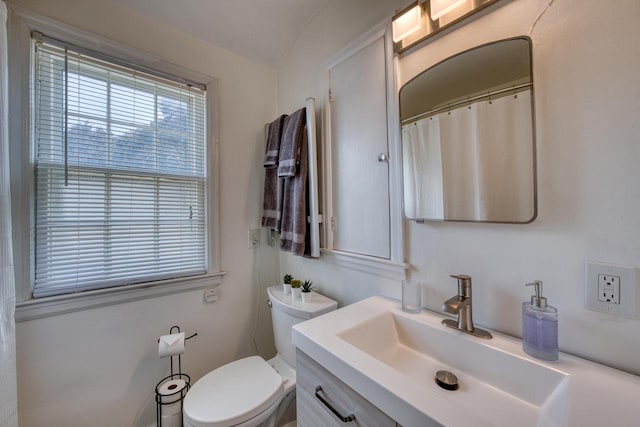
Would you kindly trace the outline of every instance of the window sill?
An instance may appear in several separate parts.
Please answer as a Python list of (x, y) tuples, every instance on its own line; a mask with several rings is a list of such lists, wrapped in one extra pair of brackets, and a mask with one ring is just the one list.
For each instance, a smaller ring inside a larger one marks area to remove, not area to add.
[(217, 272), (199, 276), (173, 279), (114, 288), (103, 289), (72, 294), (33, 299), (16, 303), (15, 318), (16, 322), (21, 322), (79, 311), (139, 300), (158, 297), (177, 293), (190, 291), (220, 285), (225, 272)]
[(410, 264), (391, 261), (390, 260), (335, 250), (321, 249), (322, 257), (329, 262), (358, 271), (394, 280), (404, 280), (406, 277), (406, 270), (410, 268)]

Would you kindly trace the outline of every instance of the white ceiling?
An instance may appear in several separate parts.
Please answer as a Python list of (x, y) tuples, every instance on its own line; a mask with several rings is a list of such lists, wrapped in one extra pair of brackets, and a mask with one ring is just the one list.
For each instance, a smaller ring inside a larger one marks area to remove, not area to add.
[(153, 0), (110, 0), (120, 5), (129, 8), (169, 26), (246, 57), (265, 63), (274, 68), (285, 55), (301, 29), (315, 14), (331, 0)]

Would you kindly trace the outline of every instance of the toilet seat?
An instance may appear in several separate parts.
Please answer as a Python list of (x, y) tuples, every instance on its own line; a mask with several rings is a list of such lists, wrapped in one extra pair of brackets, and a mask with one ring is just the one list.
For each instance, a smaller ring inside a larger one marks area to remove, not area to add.
[(257, 356), (253, 356), (229, 363), (209, 373), (196, 382), (189, 391), (184, 401), (183, 412), (186, 423), (195, 427), (226, 427), (241, 424), (248, 420), (269, 409), (281, 400), (284, 393), (283, 378), (263, 359)]

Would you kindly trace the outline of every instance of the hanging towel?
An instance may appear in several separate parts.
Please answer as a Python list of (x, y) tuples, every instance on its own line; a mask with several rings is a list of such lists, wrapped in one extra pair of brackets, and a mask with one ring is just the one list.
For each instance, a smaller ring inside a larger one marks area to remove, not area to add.
[(299, 163), (294, 176), (284, 179), (284, 192), (280, 241), (280, 249), (291, 252), (295, 255), (301, 255), (310, 254), (310, 247), (307, 237), (307, 192), (306, 190), (307, 184), (308, 158), (307, 135), (304, 125), (300, 137)]
[(306, 109), (302, 108), (286, 118), (279, 152), (278, 169), (278, 177), (293, 177), (296, 173), (296, 166), (301, 162), (301, 148), (303, 136), (305, 132), (306, 113)]
[(264, 162), (265, 172), (263, 203), (262, 226), (271, 228), (279, 233), (280, 230), (283, 196), (283, 180), (278, 177), (278, 156), (286, 115), (282, 115), (270, 124), (268, 130), (265, 158)]
[(279, 152), (280, 148), (284, 121), (287, 115), (282, 115), (271, 123), (269, 125), (266, 151), (264, 163), (263, 164), (266, 168), (278, 166)]

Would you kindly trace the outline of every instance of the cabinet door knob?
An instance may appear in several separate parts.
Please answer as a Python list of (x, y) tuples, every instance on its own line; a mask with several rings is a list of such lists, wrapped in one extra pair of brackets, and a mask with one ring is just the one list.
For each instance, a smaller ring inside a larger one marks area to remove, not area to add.
[(384, 162), (388, 161), (388, 154), (386, 153), (381, 153), (383, 152), (379, 153), (378, 152), (378, 157), (377, 157), (379, 162)]

